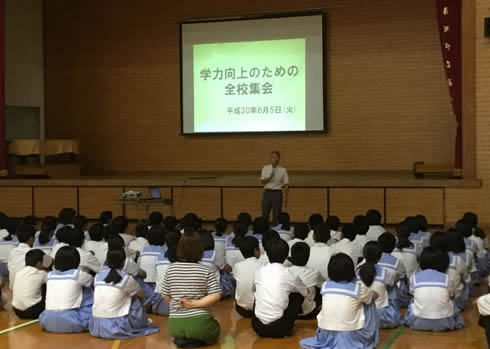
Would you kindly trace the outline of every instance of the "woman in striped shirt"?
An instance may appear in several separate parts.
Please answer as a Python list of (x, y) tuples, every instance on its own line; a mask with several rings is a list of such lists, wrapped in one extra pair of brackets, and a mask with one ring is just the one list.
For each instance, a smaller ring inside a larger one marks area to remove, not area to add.
[(170, 334), (175, 338), (174, 343), (179, 347), (198, 347), (216, 343), (220, 333), (220, 325), (213, 317), (211, 306), (221, 300), (221, 290), (215, 273), (206, 266), (199, 263), (203, 255), (203, 246), (199, 235), (195, 232), (185, 232), (179, 242), (177, 248), (177, 262), (171, 264), (166, 272), (161, 292), (164, 298), (170, 305), (169, 326)]

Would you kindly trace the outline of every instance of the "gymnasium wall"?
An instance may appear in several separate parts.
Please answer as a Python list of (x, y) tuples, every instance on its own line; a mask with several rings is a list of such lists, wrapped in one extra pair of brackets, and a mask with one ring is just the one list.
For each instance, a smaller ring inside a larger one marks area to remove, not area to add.
[[(452, 164), (455, 130), (441, 58), (434, 2), (426, 0), (307, 0), (303, 1), (283, 0), (266, 1), (250, 0), (226, 1), (222, 0), (169, 2), (157, 0), (138, 2), (130, 0), (44, 0), (44, 17), (46, 110), (46, 137), (79, 138), (83, 165), (88, 172), (116, 172), (182, 170), (256, 170), (267, 160), (269, 149), (280, 149), (285, 163), (290, 170), (377, 170), (410, 169), (414, 161)], [(264, 11), (323, 7), (328, 14), (327, 37), (328, 135), (179, 137), (180, 127), (179, 43), (178, 22), (190, 17), (222, 16)]]

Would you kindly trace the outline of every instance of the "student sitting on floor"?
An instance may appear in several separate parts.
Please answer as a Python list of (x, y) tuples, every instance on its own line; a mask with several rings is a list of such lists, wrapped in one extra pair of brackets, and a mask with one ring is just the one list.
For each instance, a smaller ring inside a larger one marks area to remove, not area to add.
[(461, 315), (455, 308), (453, 302), (450, 298), (451, 293), (450, 286), (450, 277), (446, 274), (449, 264), (449, 257), (447, 253), (433, 246), (424, 249), (420, 258), (420, 265), (421, 271), (412, 276), (410, 280), (410, 290), (415, 298), (411, 301), (404, 319), (404, 323), (412, 329), (417, 330), (438, 332), (458, 329), (464, 327), (464, 321)]
[(162, 288), (165, 275), (167, 270), (171, 263), (175, 263), (177, 257), (173, 258), (175, 256), (178, 243), (182, 235), (178, 230), (171, 230), (166, 235), (166, 243), (167, 249), (164, 254), (159, 255), (156, 264), (156, 285), (155, 292), (161, 293)]
[(73, 232), (73, 228), (69, 226), (63, 226), (58, 229), (57, 230), (55, 234), (56, 238), (56, 242), (51, 251), (50, 255), (52, 259), (54, 259), (57, 252), (60, 248), (65, 246), (69, 246), (72, 238)]
[(354, 251), (354, 255), (359, 261), (363, 256), (363, 249), (365, 244), (370, 241), (366, 234), (369, 229), (369, 225), (367, 220), (365, 216), (359, 215), (354, 218), (352, 223), (356, 232), (356, 236), (353, 242), (354, 247), (355, 247)]
[(255, 272), (264, 264), (259, 259), (261, 254), (258, 240), (252, 236), (245, 236), (240, 244), (240, 250), (245, 260), (235, 264), (234, 272), (233, 276), (236, 282), (235, 301), (235, 310), (243, 317), (248, 318), (252, 317), (255, 295), (253, 289)]
[(227, 236), (225, 234), (228, 224), (227, 220), (221, 217), (218, 217), (215, 222), (215, 230), (212, 234), (214, 241), (216, 253), (216, 264), (221, 271), (226, 264), (225, 257), (225, 250), (226, 240)]
[(72, 234), (70, 241), (70, 246), (75, 247), (80, 255), (80, 269), (84, 270), (90, 273), (97, 274), (101, 269), (102, 265), (92, 252), (87, 251), (80, 248), (84, 245), (85, 234), (83, 230), (79, 228), (74, 228)]
[[(118, 216), (113, 219), (112, 223), (116, 228), (118, 233), (124, 240), (125, 246), (128, 247), (131, 241), (135, 240), (135, 236), (127, 233), (128, 222), (125, 216)], [(128, 248), (126, 250), (126, 254), (131, 258), (135, 259), (136, 255), (133, 251), (127, 251), (130, 249)], [(131, 252), (130, 256), (127, 252)]]
[(136, 280), (131, 276), (122, 271), (126, 260), (126, 256), (124, 250), (116, 249), (108, 251), (106, 262), (107, 268), (95, 276), (95, 288), (94, 295), (93, 316), (89, 324), (89, 331), (92, 336), (108, 339), (128, 339), (151, 334), (159, 332), (159, 328), (151, 325), (147, 318), (143, 308), (141, 300), (145, 300), (146, 296)]
[(56, 243), (56, 236), (55, 238), (54, 233), (56, 226), (56, 220), (52, 217), (45, 217), (41, 224), (41, 228), (38, 234), (36, 232), (36, 238), (32, 248), (41, 249), (45, 254), (50, 255), (54, 246)]
[(309, 230), (308, 225), (305, 223), (296, 223), (294, 227), (294, 238), (288, 241), (287, 242), (290, 248), (297, 242), (306, 242), (305, 240), (308, 236)]
[(379, 320), (379, 328), (394, 328), (400, 326), (401, 317), (396, 299), (389, 299), (388, 287), (392, 287), (395, 282), (395, 275), (389, 272), (384, 268), (377, 265), (380, 260), (382, 253), (382, 251), (378, 243), (374, 241), (370, 241), (365, 246), (363, 252), (364, 260), (359, 266), (357, 270), (361, 280), (365, 285), (378, 294), (378, 297), (375, 302)]
[(51, 271), (48, 275), (46, 289), (46, 308), (39, 317), (41, 328), (47, 332), (60, 333), (76, 333), (87, 332), (89, 328), (89, 321), (92, 315), (93, 295), (92, 284), (93, 286), (93, 277), (86, 272), (79, 269), (80, 260), (80, 256), (76, 248), (72, 247), (63, 247), (58, 250), (55, 258), (54, 265), (55, 270)]
[(307, 288), (301, 280), (290, 272), (283, 264), (287, 258), (289, 253), (289, 246), (283, 239), (274, 239), (267, 244), (266, 250), (270, 263), (258, 269), (255, 275), (254, 281), (255, 293), (255, 306), (252, 318), (252, 327), (257, 334), (262, 337), (281, 338), (289, 335), (293, 328), (296, 319), (302, 312), (302, 307), (304, 298), (307, 294)]
[(198, 347), (215, 344), (220, 333), (220, 325), (213, 317), (211, 306), (221, 299), (221, 290), (214, 273), (207, 267), (199, 263), (203, 255), (203, 248), (201, 240), (197, 233), (190, 231), (186, 231), (178, 243), (177, 252), (178, 261), (170, 265), (166, 273), (161, 292), (164, 298), (170, 305), (170, 314), (168, 323), (170, 335), (175, 338), (174, 343), (179, 347)]
[[(458, 231), (451, 230), (444, 234), (447, 248), (450, 259), (450, 269), (455, 268), (460, 277), (460, 286), (458, 289), (459, 296), (456, 296), (454, 303), (459, 311), (463, 311), (467, 304), (471, 293), (470, 284), (471, 278), (470, 271), (473, 265), (473, 261), (472, 256), (466, 253), (466, 248), (463, 237)], [(452, 265), (456, 263), (456, 267)]]
[(158, 257), (164, 254), (167, 250), (165, 243), (166, 234), (162, 226), (153, 226), (148, 233), (148, 237), (149, 245), (143, 248), (140, 256), (138, 260), (138, 263), (141, 269), (145, 270), (147, 276), (144, 281), (147, 283), (152, 283), (154, 288), (156, 281), (156, 264)]
[(343, 253), (348, 255), (353, 261), (355, 266), (356, 266), (358, 262), (358, 258), (356, 258), (355, 253), (356, 246), (354, 244), (356, 234), (354, 225), (351, 223), (347, 223), (342, 228), (342, 236), (341, 240), (336, 243), (332, 246), (332, 254)]
[(321, 309), (321, 299), (319, 296), (320, 289), (323, 282), (323, 278), (319, 272), (306, 266), (310, 256), (310, 249), (309, 245), (303, 242), (298, 242), (291, 247), (291, 257), (288, 258), (292, 265), (289, 269), (290, 272), (301, 280), (307, 288), (307, 294), (305, 297), (302, 307), (302, 311), (297, 318), (301, 319), (314, 319)]
[(75, 229), (79, 229), (84, 232), (84, 236), (85, 242), (89, 241), (90, 239), (89, 233), (87, 228), (88, 226), (88, 220), (86, 216), (80, 215), (76, 215), (73, 220), (73, 224)]
[(96, 223), (91, 226), (89, 230), (90, 240), (85, 242), (83, 246), (83, 250), (93, 253), (96, 258), (101, 266), (104, 265), (108, 249), (108, 245), (104, 238), (104, 228), (102, 224)]
[(47, 273), (44, 269), (48, 263), (43, 263), (45, 255), (41, 250), (35, 249), (27, 252), (25, 256), (25, 267), (18, 271), (15, 277), (14, 287), (12, 291), (12, 306), (15, 313), (20, 319), (37, 319), (45, 308), (45, 301), (46, 289), (45, 285), (47, 277)]
[(145, 224), (139, 224), (135, 227), (135, 231), (136, 239), (134, 240), (129, 243), (128, 248), (136, 252), (138, 257), (141, 253), (143, 248), (149, 245), (148, 238), (148, 226)]
[(342, 232), (339, 230), (340, 226), (340, 218), (334, 215), (329, 215), (331, 216), (328, 216), (325, 222), (330, 228), (331, 230), (330, 234), (331, 238), (329, 242), (329, 246), (330, 245), (334, 244), (338, 242), (342, 239)]
[(307, 237), (304, 242), (305, 242), (311, 247), (315, 243), (314, 238), (314, 230), (316, 226), (323, 223), (324, 219), (322, 215), (318, 213), (311, 214), (308, 220), (309, 232)]
[(480, 278), (487, 276), (490, 270), (490, 255), (486, 249), (488, 242), (484, 231), (478, 227), (478, 217), (475, 213), (471, 212), (466, 212), (463, 217), (463, 221), (470, 225), (472, 230), (472, 234), (469, 238), (475, 243), (476, 249), (476, 265)]
[(375, 292), (370, 289), (361, 281), (356, 281), (353, 260), (343, 252), (331, 257), (328, 267), (329, 281), (324, 283), (321, 290), (322, 300), (322, 309), (318, 316), (318, 328), (316, 336), (301, 340), (300, 344), (303, 348), (314, 349), (362, 348), (369, 349), (375, 348), (379, 340), (379, 333), (376, 309), (374, 302), (378, 296)]
[(58, 230), (66, 226), (67, 227), (74, 228), (74, 219), (76, 215), (76, 210), (72, 208), (64, 208), (60, 210), (58, 217), (58, 223), (55, 230), (55, 234), (56, 234)]
[(294, 234), (294, 227), (291, 225), (290, 220), (290, 215), (286, 212), (281, 212), (278, 216), (278, 225), (272, 228), (272, 229), (277, 231), (280, 235), (281, 238), (286, 241), (290, 241), (293, 238)]
[(162, 213), (158, 211), (154, 211), (152, 212), (151, 212), (148, 218), (149, 218), (149, 229), (154, 226), (162, 226), (164, 219), (164, 217)]
[(384, 233), (386, 232), (386, 231), (381, 224), (382, 217), (380, 212), (376, 209), (372, 209), (368, 211), (367, 210), (366, 217), (369, 227), (369, 229), (366, 235), (370, 241), (377, 241), (379, 236)]
[(333, 246), (327, 246), (330, 239), (330, 228), (326, 223), (321, 223), (315, 227), (314, 233), (314, 237), (315, 243), (311, 247), (310, 252), (310, 256), (308, 261), (307, 266), (312, 269), (318, 271), (323, 279), (322, 281), (328, 280), (328, 266), (329, 260), (333, 252)]
[(255, 218), (252, 224), (253, 237), (254, 236), (260, 243), (262, 240), (263, 236), (270, 228), (270, 226), (268, 220), (264, 217), (260, 216)]
[(113, 212), (108, 210), (101, 212), (99, 216), (99, 223), (103, 225), (103, 226), (107, 226), (112, 223), (113, 216)]
[(388, 285), (388, 289), (390, 300), (394, 301), (400, 307), (400, 291), (398, 285), (399, 281), (403, 282), (407, 282), (407, 276), (404, 264), (401, 260), (392, 255), (392, 253), (396, 246), (396, 238), (390, 232), (386, 232), (378, 237), (378, 243), (382, 251), (382, 254), (379, 262), (378, 263), (379, 266), (385, 268), (389, 273), (393, 274), (394, 280), (396, 284)]
[(244, 224), (236, 223), (234, 226), (234, 231), (233, 235), (227, 237), (225, 248), (225, 255), (226, 263), (225, 270), (229, 272), (233, 273), (233, 269), (236, 263), (243, 261), (244, 259), (239, 249), (239, 245), (240, 243), (247, 233), (247, 228)]
[(8, 259), (8, 269), (9, 273), (10, 289), (13, 290), (13, 286), (15, 278), (16, 273), (25, 267), (25, 263), (26, 261), (25, 257), (27, 252), (31, 249), (34, 242), (35, 229), (32, 225), (22, 224), (18, 229), (16, 234), (19, 244), (10, 251)]
[[(423, 249), (427, 246), (426, 235), (419, 232), (421, 224), (421, 219), (417, 220), (415, 217), (409, 216), (402, 223), (409, 229), (410, 233), (409, 240), (416, 246), (419, 256)], [(429, 239), (430, 241), (430, 236)]]

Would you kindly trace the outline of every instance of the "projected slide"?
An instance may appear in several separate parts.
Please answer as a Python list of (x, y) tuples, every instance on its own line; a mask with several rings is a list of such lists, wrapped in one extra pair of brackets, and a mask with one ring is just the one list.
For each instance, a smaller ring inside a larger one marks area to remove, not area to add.
[[(323, 86), (322, 33), (321, 20), (313, 26), (302, 17), (288, 18), (189, 24), (193, 29), (183, 33), (182, 89), (183, 93), (182, 123), (184, 134), (201, 133), (278, 132), (319, 131), (324, 130), (323, 99)], [(261, 39), (256, 26), (263, 27), (266, 38)], [(236, 41), (227, 40), (231, 32), (235, 33)], [(249, 26), (244, 26), (244, 22), (248, 22)], [(194, 26), (201, 26), (197, 31)], [(244, 40), (249, 38), (258, 40)]]

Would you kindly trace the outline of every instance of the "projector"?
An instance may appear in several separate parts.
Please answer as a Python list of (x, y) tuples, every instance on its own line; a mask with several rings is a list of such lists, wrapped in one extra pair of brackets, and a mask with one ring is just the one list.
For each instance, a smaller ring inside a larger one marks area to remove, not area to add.
[(122, 194), (122, 200), (127, 200), (125, 201), (132, 200), (137, 200), (141, 198), (142, 192), (132, 191), (127, 191)]

